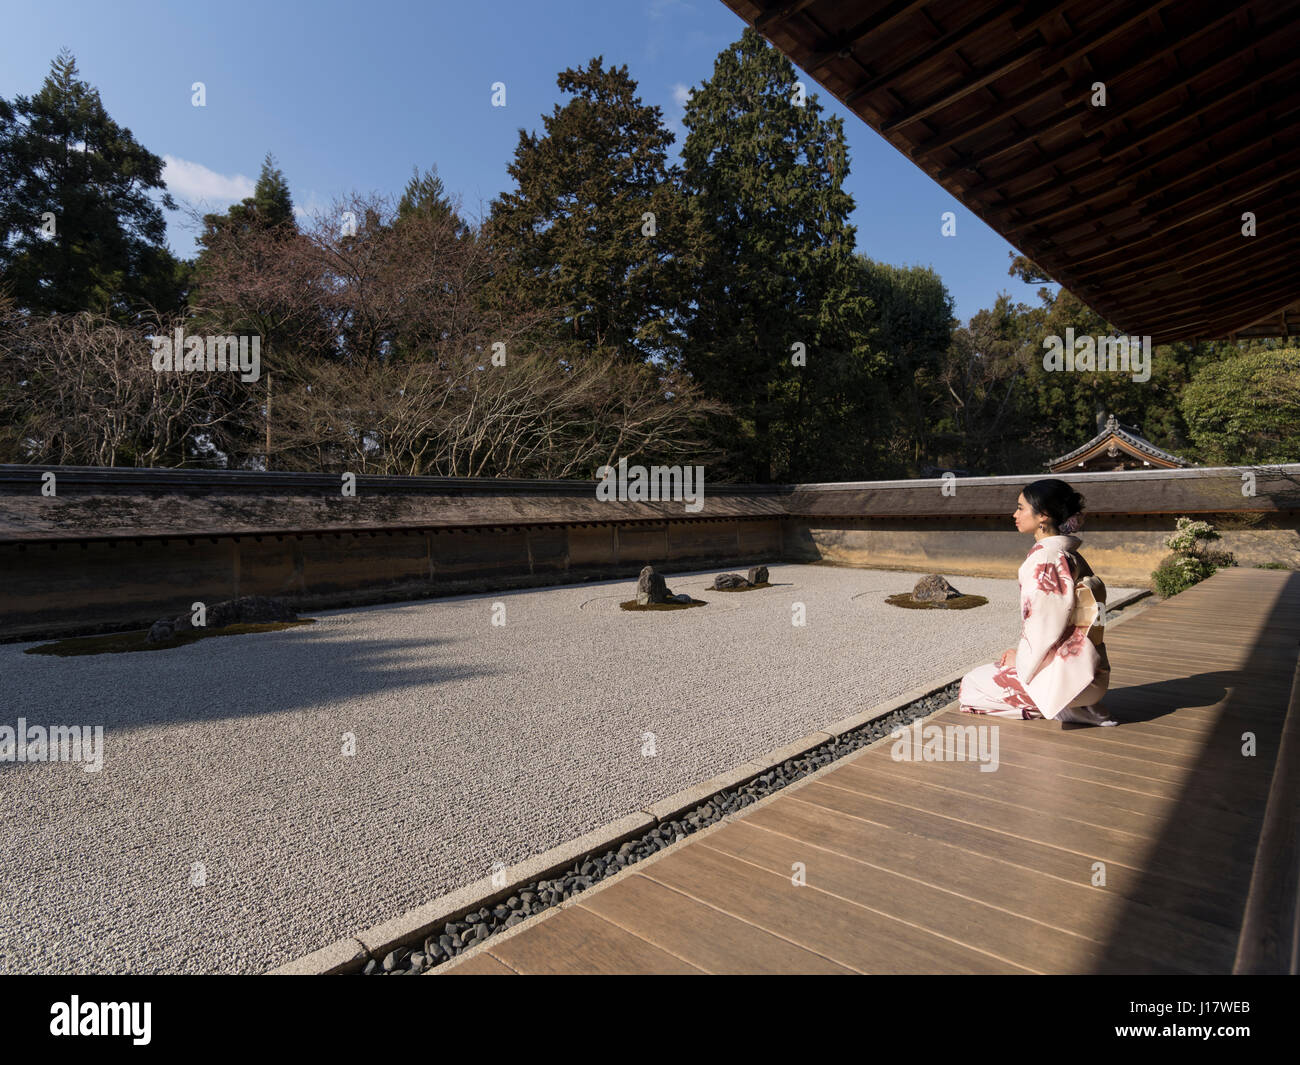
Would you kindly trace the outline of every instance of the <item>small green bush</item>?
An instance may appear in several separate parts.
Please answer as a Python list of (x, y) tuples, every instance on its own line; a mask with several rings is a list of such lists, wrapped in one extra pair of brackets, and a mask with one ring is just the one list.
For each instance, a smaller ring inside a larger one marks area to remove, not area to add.
[(1152, 575), (1156, 591), (1163, 598), (1169, 598), (1211, 576), (1217, 568), (1205, 561), (1194, 557), (1174, 554), (1166, 557)]
[(1236, 566), (1235, 556), (1230, 552), (1208, 546), (1221, 537), (1208, 522), (1179, 516), (1176, 523), (1176, 531), (1164, 542), (1174, 552), (1163, 559), (1152, 577), (1157, 593), (1163, 598), (1169, 598), (1211, 576), (1219, 567)]

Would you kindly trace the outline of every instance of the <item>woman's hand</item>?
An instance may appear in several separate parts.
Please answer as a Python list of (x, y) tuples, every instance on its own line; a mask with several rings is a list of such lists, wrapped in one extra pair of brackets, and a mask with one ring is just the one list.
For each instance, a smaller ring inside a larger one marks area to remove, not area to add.
[(1004, 651), (998, 662), (999, 668), (1006, 668), (1009, 666), (1014, 666), (1016, 657), (1016, 649), (1009, 649)]

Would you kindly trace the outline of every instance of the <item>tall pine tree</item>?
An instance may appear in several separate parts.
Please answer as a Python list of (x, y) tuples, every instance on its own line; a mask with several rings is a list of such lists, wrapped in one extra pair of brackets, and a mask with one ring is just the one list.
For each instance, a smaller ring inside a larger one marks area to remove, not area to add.
[(857, 390), (852, 384), (871, 372), (862, 340), (871, 302), (862, 294), (853, 255), (854, 229), (846, 222), (854, 202), (842, 187), (849, 166), (840, 119), (825, 119), (815, 97), (802, 95), (792, 64), (749, 28), (741, 39), (717, 57), (712, 78), (692, 94), (686, 106), (683, 187), (690, 196), (698, 232), (692, 251), (692, 311), (686, 333), (684, 364), (711, 396), (728, 401), (737, 412), (734, 476), (761, 481), (797, 476), (814, 462), (820, 392), (843, 397)]
[(297, 228), (291, 194), (284, 175), (277, 165), (273, 155), (269, 152), (265, 157), (252, 195), (233, 205), (227, 212), (204, 215), (204, 231), (196, 242), (203, 248), (212, 244), (218, 233), (225, 234), (247, 232), (252, 230), (294, 232)]
[(12, 103), (0, 99), (0, 269), (17, 304), (33, 313), (96, 311), (127, 320), (145, 304), (167, 311), (179, 306), (183, 293), (183, 270), (165, 245), (166, 226), (161, 207), (176, 208), (162, 180), (163, 162), (108, 116), (98, 91), (80, 79), (74, 56), (64, 49), (54, 61), (41, 89), (34, 97), (17, 96)]
[(545, 118), (543, 136), (520, 131), (515, 157), (507, 170), (519, 187), (493, 202), (488, 235), (508, 264), (497, 279), (497, 285), (526, 306), (558, 309), (555, 340), (571, 356), (615, 352), (632, 361), (662, 357), (670, 341), (675, 300), (666, 264), (683, 235), (684, 215), (666, 160), (673, 137), (663, 124), (660, 108), (643, 104), (626, 67), (606, 69), (598, 56), (584, 69), (568, 69), (557, 77), (559, 87), (574, 98)]
[(406, 185), (397, 205), (397, 216), (399, 220), (421, 214), (433, 220), (452, 220), (458, 232), (465, 232), (465, 227), (447, 193), (435, 166), (422, 173), (417, 166), (412, 177)]

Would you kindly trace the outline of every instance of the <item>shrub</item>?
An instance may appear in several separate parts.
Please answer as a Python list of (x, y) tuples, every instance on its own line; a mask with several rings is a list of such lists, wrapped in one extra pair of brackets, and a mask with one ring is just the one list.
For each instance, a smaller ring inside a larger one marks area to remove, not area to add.
[(1208, 522), (1180, 516), (1176, 523), (1176, 530), (1164, 541), (1174, 552), (1163, 559), (1152, 575), (1156, 591), (1163, 598), (1169, 598), (1209, 577), (1221, 567), (1236, 565), (1235, 556), (1230, 552), (1207, 546), (1221, 537)]
[(1178, 555), (1168, 555), (1151, 575), (1157, 592), (1163, 598), (1168, 598), (1202, 581), (1215, 572), (1214, 566), (1198, 558)]
[(1178, 555), (1199, 555), (1203, 549), (1202, 543), (1220, 539), (1219, 535), (1208, 522), (1184, 517), (1177, 518), (1175, 533), (1165, 539), (1165, 544)]

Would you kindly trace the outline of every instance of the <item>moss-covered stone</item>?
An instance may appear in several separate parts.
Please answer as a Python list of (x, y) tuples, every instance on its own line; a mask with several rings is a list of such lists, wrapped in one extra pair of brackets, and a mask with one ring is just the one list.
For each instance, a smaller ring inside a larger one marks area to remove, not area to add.
[(314, 623), (314, 619), (302, 619), (293, 621), (261, 623), (240, 623), (216, 629), (189, 629), (165, 641), (150, 643), (146, 640), (148, 630), (67, 639), (28, 648), (25, 653), (66, 657), (98, 654), (158, 651), (189, 644), (208, 638), (277, 631)]
[(631, 611), (662, 611), (687, 609), (707, 605), (706, 601), (694, 600), (688, 603), (654, 603), (646, 605), (641, 605), (635, 599), (619, 603), (621, 609)]
[(987, 604), (987, 597), (976, 595), (964, 594), (957, 597), (941, 601), (917, 601), (910, 592), (887, 597), (886, 602), (892, 605), (912, 609), (939, 609), (956, 610), (969, 609)]

